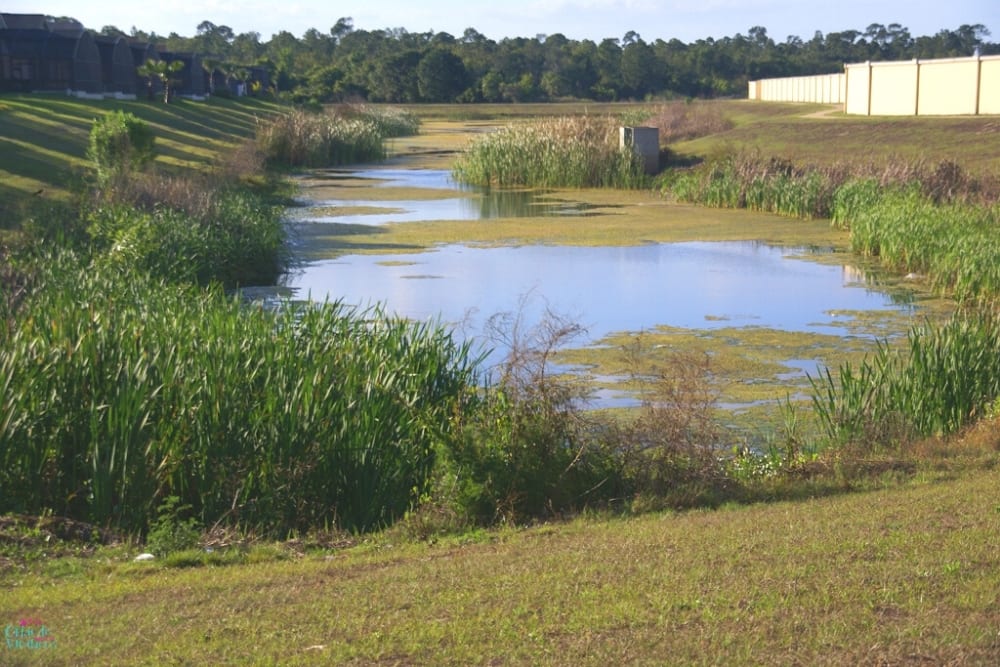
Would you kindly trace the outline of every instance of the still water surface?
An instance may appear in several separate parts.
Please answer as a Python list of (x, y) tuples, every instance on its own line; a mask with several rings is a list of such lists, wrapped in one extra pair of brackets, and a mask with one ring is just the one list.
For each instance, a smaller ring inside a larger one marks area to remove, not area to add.
[(611, 332), (646, 330), (661, 324), (691, 328), (714, 328), (724, 326), (759, 326), (791, 331), (836, 333), (828, 327), (838, 318), (831, 311), (899, 309), (887, 295), (866, 288), (849, 267), (825, 265), (801, 259), (802, 251), (748, 242), (692, 242), (621, 247), (532, 246), (489, 248), (449, 245), (419, 254), (345, 256), (338, 259), (312, 262), (285, 278), (297, 298), (328, 299), (363, 305), (382, 302), (393, 312), (417, 320), (440, 318), (450, 324), (466, 323), (474, 334), (486, 316), (517, 309), (523, 295), (530, 295), (529, 312), (537, 314), (546, 306), (583, 324), (595, 340)]
[[(546, 308), (587, 328), (587, 339), (573, 341), (581, 346), (615, 332), (649, 330), (660, 325), (697, 329), (728, 327), (765, 327), (794, 332), (814, 332), (845, 336), (843, 312), (911, 309), (865, 284), (862, 274), (851, 267), (811, 261), (806, 257), (817, 252), (750, 242), (687, 242), (618, 247), (588, 247), (536, 245), (516, 247), (481, 247), (446, 244), (421, 253), (341, 256), (335, 259), (306, 262), (285, 277), (283, 283), (297, 299), (338, 300), (361, 306), (383, 304), (389, 312), (413, 319), (439, 321), (453, 327), (461, 338), (481, 336), (486, 319), (495, 314), (521, 312), (525, 327), (538, 322)], [(319, 225), (369, 225), (428, 220), (487, 220), (499, 217), (588, 214), (585, 207), (542, 199), (537, 192), (486, 191), (459, 187), (444, 170), (397, 170), (329, 171), (319, 176), (331, 181), (369, 179), (372, 187), (412, 187), (455, 191), (455, 195), (425, 200), (337, 199), (307, 202), (318, 209), (299, 208), (293, 217)], [(790, 377), (816, 371), (816, 360), (788, 360)], [(597, 398), (608, 406), (620, 404), (623, 398), (611, 394)], [(503, 351), (497, 351), (487, 362), (497, 362)]]

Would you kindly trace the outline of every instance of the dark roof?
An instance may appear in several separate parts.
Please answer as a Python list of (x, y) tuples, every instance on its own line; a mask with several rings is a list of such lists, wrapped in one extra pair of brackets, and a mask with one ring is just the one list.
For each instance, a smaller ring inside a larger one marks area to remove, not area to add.
[(15, 14), (5, 13), (0, 16), (8, 29), (17, 30), (48, 30), (49, 26), (49, 21), (45, 15), (37, 14)]
[(53, 34), (43, 29), (8, 29), (0, 33), (0, 53), (11, 56), (22, 58), (41, 58), (48, 52), (48, 43)]
[(136, 68), (131, 50), (126, 40), (122, 37), (98, 35), (95, 40), (101, 59), (102, 80), (105, 92), (135, 93), (137, 85)]
[(137, 67), (143, 64), (150, 59), (157, 60), (159, 57), (158, 51), (153, 44), (144, 42), (129, 42), (128, 44)]
[(74, 35), (83, 32), (85, 29), (82, 23), (73, 19), (57, 19), (48, 21), (48, 28), (54, 32), (73, 34)]
[(101, 92), (101, 68), (100, 55), (92, 35), (85, 31), (75, 36), (41, 29), (0, 30), (0, 54), (32, 62), (29, 78), (20, 81), (17, 85), (27, 89), (54, 90), (70, 88), (94, 93)]

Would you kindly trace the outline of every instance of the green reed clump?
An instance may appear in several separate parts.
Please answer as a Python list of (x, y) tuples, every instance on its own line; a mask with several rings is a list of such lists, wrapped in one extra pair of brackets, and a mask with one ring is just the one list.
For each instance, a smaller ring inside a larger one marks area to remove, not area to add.
[(668, 182), (666, 190), (679, 200), (723, 208), (744, 208), (805, 219), (829, 216), (835, 189), (839, 185), (837, 171), (800, 170), (787, 161), (776, 158), (762, 159), (758, 154), (736, 154), (702, 169), (689, 170), (678, 175)]
[(910, 329), (907, 346), (898, 349), (881, 342), (875, 355), (856, 368), (848, 364), (843, 365), (835, 378), (829, 371), (817, 379), (812, 379), (814, 406), (825, 434), (832, 443), (875, 446), (890, 444), (914, 435), (923, 436), (952, 433), (975, 420), (1000, 394), (1000, 327), (995, 317), (985, 314), (959, 315), (943, 325), (928, 324)]
[(392, 318), (377, 309), (355, 310), (336, 304), (318, 304), (275, 311), (245, 305), (226, 297), (217, 286), (204, 289), (152, 279), (141, 271), (117, 272), (98, 265), (83, 266), (66, 257), (46, 259), (39, 286), (10, 331), (0, 333), (0, 510), (38, 513), (47, 508), (68, 516), (132, 531), (145, 531), (166, 497), (190, 506), (201, 526), (221, 521), (277, 533), (334, 523), (355, 531), (383, 525), (404, 513), (424, 488), (438, 445), (450, 438), (451, 419), (473, 382), (474, 364), (467, 350), (440, 327)]
[(388, 136), (397, 136), (408, 123), (403, 113), (393, 116), (386, 111), (342, 112), (335, 110), (319, 113), (295, 110), (258, 126), (256, 141), (269, 164), (293, 167), (323, 167), (381, 160), (386, 156), (384, 141)]
[(591, 116), (575, 116), (547, 119), (536, 122), (513, 124), (475, 140), (456, 161), (453, 172), (457, 180), (474, 185), (504, 187), (593, 187), (638, 188), (646, 182), (641, 160), (633, 150), (619, 147), (618, 120)]
[(916, 185), (905, 188), (882, 188), (873, 180), (851, 182), (838, 190), (834, 203), (833, 220), (835, 225), (850, 229), (852, 250), (868, 256), (876, 256), (888, 266), (899, 271), (926, 274), (937, 289), (951, 292), (959, 301), (986, 304), (995, 303), (1000, 292), (1000, 207), (965, 203), (939, 204)]
[[(85, 214), (89, 233), (100, 264), (121, 271), (140, 269), (156, 277), (174, 281), (191, 281), (202, 285), (217, 281), (227, 286), (272, 284), (284, 266), (284, 229), (279, 208), (271, 204), (262, 196), (244, 187), (215, 184), (208, 186), (187, 180), (152, 177), (143, 180), (157, 183), (156, 187), (130, 185), (128, 196), (121, 193), (107, 198)], [(169, 196), (168, 191), (185, 193), (176, 197)]]

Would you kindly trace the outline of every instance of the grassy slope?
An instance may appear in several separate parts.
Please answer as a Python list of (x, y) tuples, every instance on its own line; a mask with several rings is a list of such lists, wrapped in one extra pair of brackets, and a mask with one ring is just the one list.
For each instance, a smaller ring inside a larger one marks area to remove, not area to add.
[[(873, 492), (712, 512), (654, 515), (631, 520), (590, 520), (425, 545), (379, 538), (371, 545), (284, 562), (189, 570), (97, 560), (43, 562), (0, 576), (0, 626), (26, 618), (42, 619), (58, 642), (48, 651), (12, 651), (0, 643), (0, 664), (244, 664), (248, 663), (465, 664), (997, 664), (1000, 660), (1000, 475), (997, 471), (998, 429), (995, 422), (983, 426), (982, 454), (972, 466), (941, 463), (948, 471), (920, 473), (914, 482)], [(786, 106), (728, 103), (740, 112), (738, 127), (722, 136), (689, 142), (681, 148), (695, 155), (744, 144), (777, 151), (793, 133), (827, 143), (815, 155), (833, 155), (844, 146), (841, 131), (855, 124), (872, 129), (880, 155), (920, 153), (922, 146), (960, 146), (954, 158), (969, 166), (982, 159), (994, 169), (1000, 156), (994, 119), (923, 121), (793, 117)], [(52, 98), (0, 98), (0, 193), (20, 197), (40, 187), (58, 189), (73, 163), (82, 159), (89, 121), (104, 106)], [(166, 162), (194, 166), (206, 163), (210, 150), (250, 129), (251, 118), (235, 123), (224, 105), (215, 118), (230, 129), (209, 129), (211, 106), (181, 105), (168, 109), (136, 103), (136, 110), (162, 125)], [(972, 131), (979, 144), (960, 141)]]
[(894, 489), (797, 502), (619, 520), (586, 519), (563, 525), (499, 533), (477, 542), (428, 545), (388, 542), (290, 561), (205, 569), (164, 569), (148, 564), (100, 566), (83, 576), (42, 575), (2, 586), (0, 619), (36, 618), (45, 623), (59, 644), (53, 649), (28, 655), (0, 648), (0, 661), (23, 659), (31, 664), (542, 664), (565, 665), (658, 664), (996, 664), (1000, 657), (1000, 498), (1000, 471), (993, 469)]
[[(253, 134), (257, 118), (273, 114), (280, 108), (271, 103), (248, 99), (232, 100), (214, 99), (209, 102), (178, 101), (169, 105), (144, 101), (87, 101), (57, 96), (21, 95), (0, 95), (0, 218), (7, 208), (14, 209), (26, 198), (41, 190), (44, 197), (65, 198), (73, 184), (80, 181), (88, 166), (86, 152), (92, 120), (109, 111), (119, 109), (133, 113), (149, 123), (157, 137), (158, 163), (166, 168), (203, 169), (238, 141)], [(10, 225), (8, 221), (0, 219), (0, 228)]]
[(880, 164), (893, 161), (924, 160), (933, 165), (943, 160), (955, 161), (971, 173), (995, 177), (1000, 163), (1000, 120), (995, 116), (965, 117), (869, 117), (847, 116), (832, 106), (761, 103), (742, 100), (719, 102), (725, 114), (735, 121), (736, 127), (727, 132), (681, 143), (673, 147), (681, 155), (710, 155), (742, 149), (759, 149), (764, 156), (774, 155), (805, 164), (825, 164), (870, 161)]

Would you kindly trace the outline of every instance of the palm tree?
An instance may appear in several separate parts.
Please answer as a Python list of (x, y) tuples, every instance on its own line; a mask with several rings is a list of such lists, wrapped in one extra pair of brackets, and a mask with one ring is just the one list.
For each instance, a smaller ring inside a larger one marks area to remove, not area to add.
[(163, 86), (164, 93), (163, 102), (169, 104), (171, 87), (178, 82), (172, 75), (184, 68), (183, 61), (168, 61), (150, 59), (136, 69), (141, 76), (148, 77), (151, 91), (154, 79), (159, 79)]
[(215, 86), (215, 72), (220, 69), (222, 65), (222, 61), (214, 58), (207, 57), (201, 59), (202, 66), (208, 77), (209, 88), (209, 92), (212, 96), (216, 93)]

